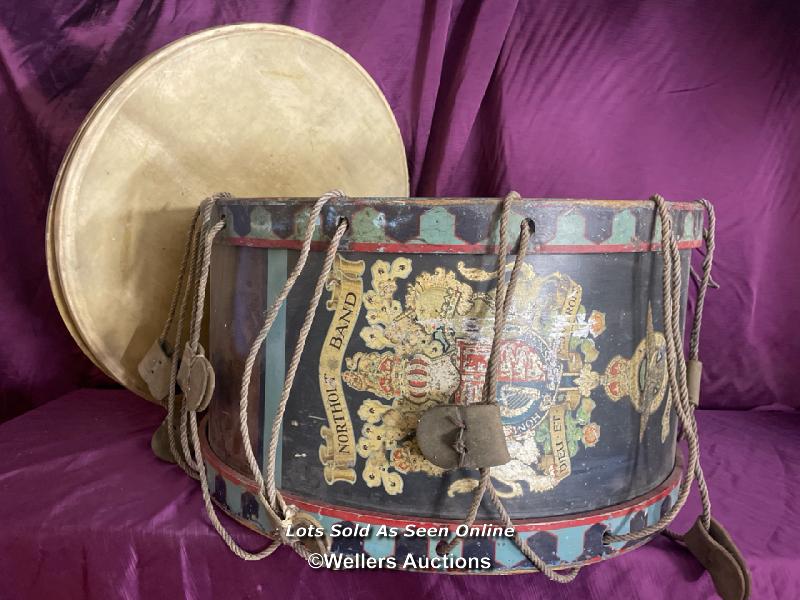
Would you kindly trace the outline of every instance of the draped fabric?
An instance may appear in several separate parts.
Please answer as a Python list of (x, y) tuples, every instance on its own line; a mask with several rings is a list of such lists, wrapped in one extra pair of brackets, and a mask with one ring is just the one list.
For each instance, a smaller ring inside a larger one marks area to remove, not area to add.
[(321, 35), (349, 52), (378, 82), (396, 115), (407, 149), (413, 195), (502, 195), (511, 188), (535, 197), (645, 198), (657, 191), (669, 199), (707, 198), (716, 204), (719, 219), (716, 276), (722, 288), (709, 294), (702, 341), (705, 359), (703, 406), (736, 409), (778, 404), (797, 408), (799, 400), (792, 393), (800, 337), (791, 333), (800, 316), (794, 297), (800, 290), (800, 270), (794, 266), (800, 250), (800, 213), (796, 190), (800, 181), (800, 7), (794, 2), (571, 1), (489, 0), (483, 2), (312, 0), (257, 2), (100, 2), (0, 0), (0, 14), (0, 332), (0, 411), (8, 417), (74, 388), (111, 385), (78, 350), (60, 320), (47, 282), (43, 242), (48, 195), (67, 145), (90, 108), (108, 86), (136, 61), (175, 39), (210, 26), (247, 21), (286, 23)]
[[(205, 599), (229, 598), (307, 600), (446, 598), (606, 600), (610, 598), (657, 600), (716, 598), (710, 578), (686, 550), (663, 537), (620, 557), (586, 567), (572, 584), (552, 583), (539, 574), (497, 576), (434, 574), (369, 570), (339, 571), (313, 570), (287, 547), (259, 563), (241, 561), (230, 552), (207, 521), (198, 484), (175, 467), (158, 461), (149, 450), (149, 437), (163, 415), (161, 410), (124, 391), (83, 390), (63, 397), (0, 426), (0, 577), (0, 598), (27, 600), (44, 598)], [(800, 482), (800, 446), (796, 443), (800, 417), (795, 411), (699, 411), (698, 424), (715, 515), (735, 538), (753, 573), (753, 600), (786, 600), (800, 597), (800, 519), (794, 505)], [(244, 546), (253, 549), (263, 547), (265, 540), (222, 515), (221, 520)], [(675, 524), (678, 531), (686, 531), (700, 509), (694, 493)]]
[[(699, 429), (715, 514), (729, 528), (753, 570), (755, 598), (800, 598), (798, 520), (793, 501), (800, 488), (796, 379), (800, 339), (793, 331), (800, 318), (795, 296), (800, 290), (800, 202), (800, 5), (792, 1), (568, 0), (407, 0), (275, 0), (267, 2), (0, 0), (0, 340), (0, 421), (23, 414), (0, 427), (0, 598), (82, 597), (121, 598), (311, 597), (354, 598), (479, 597), (504, 598), (713, 598), (710, 579), (687, 553), (664, 539), (586, 571), (570, 587), (552, 584), (540, 576), (478, 577), (382, 572), (314, 572), (285, 548), (262, 564), (245, 563), (232, 557), (207, 523), (196, 482), (152, 457), (147, 443), (162, 411), (115, 387), (77, 348), (60, 319), (47, 280), (44, 239), (48, 197), (67, 145), (96, 100), (128, 67), (169, 42), (210, 26), (251, 21), (285, 23), (323, 36), (350, 53), (377, 80), (396, 116), (407, 149), (412, 195), (500, 196), (512, 188), (530, 197), (628, 199), (659, 193), (671, 200), (710, 199), (718, 212), (715, 278), (722, 286), (708, 295), (700, 347), (705, 366), (702, 405)], [(677, 528), (685, 529), (699, 506), (693, 497)], [(264, 540), (236, 529), (252, 549)]]

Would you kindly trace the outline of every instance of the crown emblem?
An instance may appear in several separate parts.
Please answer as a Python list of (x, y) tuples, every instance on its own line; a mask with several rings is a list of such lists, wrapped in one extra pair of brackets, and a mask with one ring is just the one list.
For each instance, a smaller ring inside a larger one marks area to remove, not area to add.
[[(658, 410), (663, 401), (666, 392), (668, 372), (666, 366), (666, 343), (663, 334), (654, 330), (652, 308), (649, 304), (648, 310), (646, 336), (640, 342), (630, 358), (617, 355), (610, 360), (601, 379), (606, 394), (613, 401), (619, 401), (627, 397), (640, 415), (640, 440), (643, 438), (650, 416)], [(670, 411), (668, 405), (662, 420), (661, 438), (664, 442), (669, 432)]]

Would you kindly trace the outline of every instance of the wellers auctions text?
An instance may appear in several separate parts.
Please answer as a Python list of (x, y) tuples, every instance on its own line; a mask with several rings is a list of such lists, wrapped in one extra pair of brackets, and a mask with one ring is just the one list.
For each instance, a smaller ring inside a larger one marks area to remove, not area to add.
[(324, 555), (314, 555), (320, 558), (315, 567), (324, 567), (330, 569), (395, 569), (399, 567), (403, 569), (430, 570), (430, 569), (485, 570), (491, 568), (492, 562), (488, 556), (477, 557), (449, 556), (415, 556), (411, 554), (406, 555), (402, 560), (397, 556), (376, 557), (363, 554), (328, 554)]

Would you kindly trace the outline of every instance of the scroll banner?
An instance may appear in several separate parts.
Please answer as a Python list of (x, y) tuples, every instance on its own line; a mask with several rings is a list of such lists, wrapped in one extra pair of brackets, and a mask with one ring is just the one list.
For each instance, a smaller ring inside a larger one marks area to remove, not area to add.
[(352, 423), (343, 388), (341, 374), (344, 353), (354, 330), (362, 304), (364, 261), (348, 261), (337, 254), (330, 279), (325, 288), (332, 293), (325, 307), (334, 314), (323, 343), (319, 363), (319, 386), (321, 398), (327, 414), (328, 424), (321, 427), (320, 433), (324, 443), (319, 447), (319, 458), (322, 463), (325, 481), (330, 485), (338, 481), (355, 482), (356, 447)]
[(550, 409), (549, 414), (549, 426), (551, 438), (551, 444), (554, 468), (554, 475), (559, 482), (571, 474), (571, 463), (566, 434), (566, 429), (565, 414), (566, 410), (564, 404), (557, 404)]

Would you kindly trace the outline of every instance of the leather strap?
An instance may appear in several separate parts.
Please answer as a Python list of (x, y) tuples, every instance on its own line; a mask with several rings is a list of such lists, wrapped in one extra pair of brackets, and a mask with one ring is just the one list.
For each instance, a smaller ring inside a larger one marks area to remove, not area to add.
[(309, 553), (326, 554), (330, 552), (332, 541), (320, 522), (309, 514), (302, 511), (296, 510), (290, 516), (290, 521), (295, 532), (302, 527), (310, 531), (318, 532), (322, 535), (310, 534), (299, 536), (295, 535), (286, 540), (289, 543), (296, 542), (300, 543)]
[[(171, 451), (170, 446), (168, 427), (168, 419), (166, 416), (162, 422), (154, 433), (151, 439), (151, 449), (157, 458), (166, 462), (176, 464), (177, 462)], [(176, 417), (175, 421), (174, 434), (176, 440), (180, 436), (179, 429), (179, 421)]]
[(485, 404), (474, 404), (470, 405), (443, 405), (430, 408), (424, 412), (418, 424), (416, 434), (418, 444), (423, 455), (433, 464), (448, 470), (462, 467), (475, 469), (492, 467), (507, 463), (510, 459), (500, 418), (500, 406)]
[(749, 572), (741, 554), (726, 530), (712, 516), (710, 529), (706, 530), (699, 517), (691, 529), (683, 536), (683, 541), (688, 549), (709, 573), (715, 586), (716, 591), (723, 600), (747, 600), (750, 596), (751, 581)]

